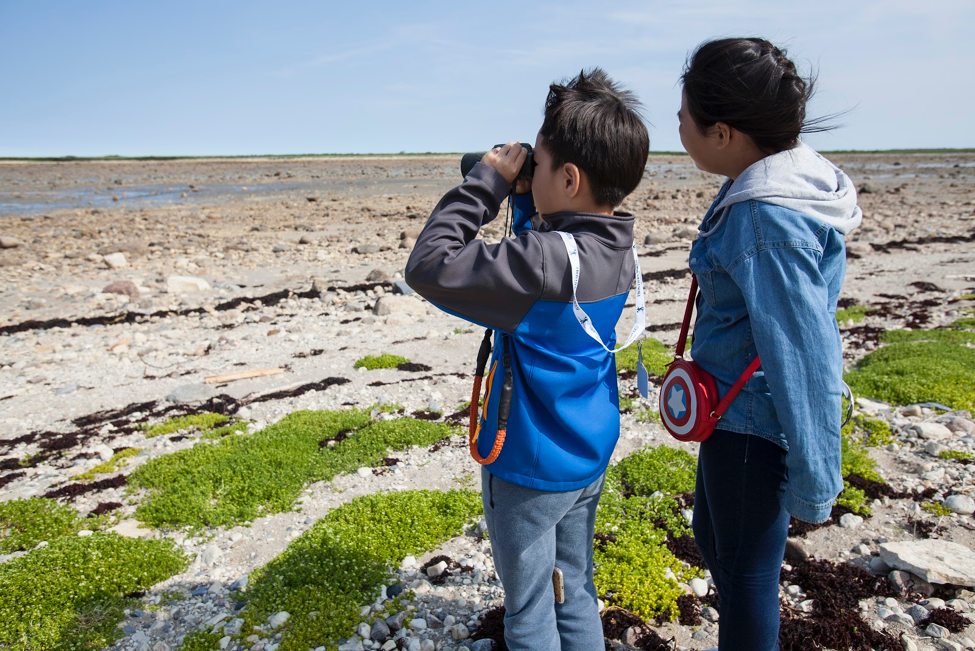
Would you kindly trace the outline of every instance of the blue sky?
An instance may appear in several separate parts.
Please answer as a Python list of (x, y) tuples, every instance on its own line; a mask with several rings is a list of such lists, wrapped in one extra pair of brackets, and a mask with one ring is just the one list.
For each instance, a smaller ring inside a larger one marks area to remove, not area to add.
[(823, 0), (817, 3), (770, 0), (645, 2), (481, 2), (183, 1), (153, 2), (0, 0), (0, 156), (119, 155), (213, 155), (480, 150), (506, 139), (534, 140), (548, 83), (576, 74), (583, 67), (599, 66), (642, 97), (651, 126), (652, 150), (680, 150), (675, 114), (681, 101), (678, 80), (686, 55), (704, 38), (758, 34), (786, 47), (801, 69), (819, 71), (819, 93), (808, 109), (812, 116), (852, 109), (832, 134), (810, 136), (809, 143), (821, 149), (870, 149), (975, 146), (970, 117), (975, 109), (975, 3), (970, 0)]

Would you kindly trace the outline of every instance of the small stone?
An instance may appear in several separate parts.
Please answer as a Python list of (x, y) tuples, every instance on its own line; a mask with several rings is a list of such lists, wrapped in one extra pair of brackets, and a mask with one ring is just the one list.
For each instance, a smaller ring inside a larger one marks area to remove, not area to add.
[(371, 476), (373, 473), (371, 468), (367, 467), (359, 467), (356, 472), (359, 477), (365, 478)]
[(705, 580), (698, 578), (693, 578), (689, 581), (689, 585), (693, 593), (699, 598), (703, 598), (708, 594), (709, 586)]
[(950, 510), (955, 513), (963, 515), (972, 515), (975, 511), (975, 500), (966, 495), (960, 495), (956, 494), (950, 496), (944, 500), (943, 505)]
[(918, 647), (916, 643), (913, 639), (905, 635), (901, 637), (901, 643), (903, 647), (904, 651), (919, 651)]
[(272, 249), (272, 253), (282, 253), (287, 252), (291, 249), (285, 244), (276, 244)]
[(940, 453), (948, 449), (946, 446), (936, 441), (929, 441), (924, 447), (924, 451), (929, 455), (935, 457), (939, 457)]
[(664, 233), (658, 232), (651, 232), (645, 236), (644, 241), (644, 245), (649, 245), (662, 244), (670, 241), (671, 238), (672, 237)]
[(415, 618), (410, 621), (409, 627), (414, 630), (425, 630), (428, 628), (427, 621), (422, 618)]
[(167, 277), (167, 290), (169, 293), (180, 294), (205, 291), (210, 289), (210, 285), (206, 280), (197, 277), (174, 275)]
[(482, 639), (473, 642), (470, 646), (471, 651), (492, 651), (494, 647), (494, 642), (490, 639)]
[(869, 546), (861, 543), (861, 544), (854, 548), (853, 553), (863, 556), (867, 556), (870, 555), (871, 551)]
[(205, 549), (201, 555), (201, 561), (205, 566), (212, 567), (222, 555), (222, 550), (215, 545), (210, 545)]
[(813, 612), (814, 606), (814, 599), (807, 599), (797, 604), (796, 608), (802, 612), (810, 613)]
[(437, 577), (443, 574), (446, 570), (448, 566), (445, 561), (441, 561), (436, 564), (427, 568), (427, 572), (428, 576), (433, 577)]
[(244, 620), (240, 618), (234, 618), (223, 627), (224, 635), (235, 636), (239, 634), (241, 630), (244, 623)]
[(922, 606), (914, 604), (907, 610), (907, 614), (913, 619), (915, 623), (919, 623), (923, 620), (928, 617), (928, 610)]
[(179, 404), (184, 403), (188, 403), (203, 402), (216, 396), (216, 391), (212, 386), (204, 384), (188, 384), (175, 388), (166, 398), (167, 401)]
[(0, 236), (0, 249), (9, 249), (16, 248), (22, 246), (22, 242), (14, 237), (6, 236)]
[(870, 559), (870, 571), (875, 574), (880, 575), (886, 575), (891, 569), (881, 557), (877, 556)]
[(921, 474), (922, 481), (923, 480), (936, 483), (940, 482), (944, 479), (945, 473), (945, 468), (941, 467), (938, 467)]
[(366, 282), (374, 283), (377, 282), (381, 282), (389, 279), (389, 274), (382, 270), (377, 268), (370, 271), (366, 278)]
[(80, 537), (89, 537), (93, 535), (93, 531), (84, 529), (79, 531), (78, 530), (77, 535)]
[(808, 560), (809, 556), (809, 553), (804, 542), (800, 539), (794, 538), (788, 538), (786, 544), (785, 555), (785, 559), (791, 562), (796, 563), (802, 562)]
[(378, 618), (372, 625), (368, 637), (373, 640), (381, 643), (386, 641), (390, 637), (391, 629), (389, 625), (384, 621)]
[(353, 252), (360, 254), (368, 254), (377, 253), (379, 250), (379, 245), (372, 243), (367, 244), (362, 244), (357, 246), (353, 248)]
[(458, 623), (449, 628), (452, 639), (457, 641), (464, 640), (470, 637), (470, 632), (467, 626), (462, 623)]
[(122, 269), (128, 267), (128, 263), (124, 254), (120, 252), (116, 252), (104, 256), (103, 261), (106, 266), (111, 269)]
[(244, 574), (232, 583), (229, 588), (232, 591), (236, 591), (243, 590), (247, 587), (249, 579), (249, 574)]
[(403, 584), (395, 584), (388, 587), (387, 590), (387, 596), (392, 599), (398, 597), (404, 591), (405, 587)]
[(718, 622), (719, 616), (718, 611), (714, 608), (709, 606), (702, 609), (701, 613), (701, 617), (709, 621), (714, 623)]
[(276, 630), (286, 623), (290, 616), (289, 612), (281, 611), (268, 618), (268, 623), (272, 630)]
[(915, 405), (906, 406), (901, 410), (901, 414), (905, 416), (912, 417), (919, 417), (923, 415), (922, 409), (919, 405), (915, 404)]
[(408, 614), (404, 611), (390, 616), (384, 620), (391, 632), (395, 632), (401, 630)]
[(696, 239), (698, 235), (699, 231), (696, 227), (685, 226), (675, 230), (673, 233), (673, 237), (676, 239)]
[(840, 526), (849, 529), (857, 529), (864, 521), (863, 517), (851, 513), (847, 513), (840, 517)]
[(925, 629), (925, 633), (931, 637), (936, 638), (947, 638), (951, 635), (947, 628), (935, 623), (930, 623)]
[(102, 293), (110, 293), (124, 295), (128, 296), (132, 300), (136, 300), (141, 296), (138, 288), (134, 282), (127, 280), (113, 282), (102, 289)]
[(403, 280), (395, 281), (392, 285), (393, 293), (399, 294), (406, 295), (414, 294), (414, 290)]
[(923, 595), (929, 595), (933, 594), (934, 590), (933, 586), (926, 581), (908, 572), (901, 570), (893, 570), (888, 574), (888, 579), (895, 590), (903, 595), (912, 592), (916, 592)]
[(970, 435), (975, 434), (975, 422), (967, 419), (957, 417), (946, 421), (945, 424), (948, 429), (957, 434)]

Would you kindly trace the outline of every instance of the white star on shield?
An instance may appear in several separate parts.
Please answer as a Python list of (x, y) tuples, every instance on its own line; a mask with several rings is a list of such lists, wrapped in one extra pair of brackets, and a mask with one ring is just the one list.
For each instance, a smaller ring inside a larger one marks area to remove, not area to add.
[(685, 398), (683, 389), (679, 386), (676, 385), (671, 387), (668, 400), (668, 407), (674, 418), (681, 418), (684, 414), (686, 409), (685, 404)]

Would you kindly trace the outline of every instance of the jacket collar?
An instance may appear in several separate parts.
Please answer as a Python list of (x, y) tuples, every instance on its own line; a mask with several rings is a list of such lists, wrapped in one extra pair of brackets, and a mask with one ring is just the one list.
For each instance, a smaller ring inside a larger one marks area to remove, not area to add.
[(633, 242), (634, 216), (625, 212), (615, 212), (612, 216), (592, 213), (560, 212), (546, 216), (545, 221), (550, 225), (551, 229), (571, 233), (584, 232), (610, 247), (621, 249), (627, 249), (631, 247)]

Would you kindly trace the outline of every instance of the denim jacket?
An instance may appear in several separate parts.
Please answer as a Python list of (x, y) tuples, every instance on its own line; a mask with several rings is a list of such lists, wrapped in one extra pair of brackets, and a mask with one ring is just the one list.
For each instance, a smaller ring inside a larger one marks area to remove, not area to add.
[[(723, 186), (704, 219), (688, 260), (700, 286), (691, 355), (695, 362), (715, 377), (722, 397), (757, 354), (762, 363), (718, 423), (719, 429), (760, 436), (785, 448), (788, 479), (784, 505), (793, 516), (812, 523), (827, 519), (836, 496), (842, 490), (840, 425), (843, 369), (841, 343), (835, 312), (846, 268), (844, 234), (859, 224), (861, 216), (849, 178), (809, 148), (771, 156)], [(826, 196), (805, 178), (790, 182), (785, 176), (805, 173), (812, 165), (826, 181)], [(837, 187), (829, 188), (831, 174), (838, 178)]]

